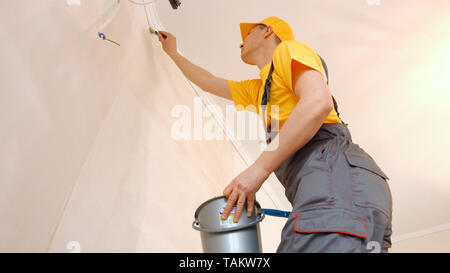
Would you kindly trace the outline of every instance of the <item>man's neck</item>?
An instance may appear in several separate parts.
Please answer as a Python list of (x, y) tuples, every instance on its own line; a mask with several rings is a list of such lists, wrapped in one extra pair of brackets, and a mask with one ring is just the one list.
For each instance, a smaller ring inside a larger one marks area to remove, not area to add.
[(278, 45), (277, 43), (268, 43), (266, 47), (264, 48), (263, 53), (257, 65), (259, 69), (260, 70), (268, 64), (272, 62), (273, 56), (273, 54), (275, 50)]

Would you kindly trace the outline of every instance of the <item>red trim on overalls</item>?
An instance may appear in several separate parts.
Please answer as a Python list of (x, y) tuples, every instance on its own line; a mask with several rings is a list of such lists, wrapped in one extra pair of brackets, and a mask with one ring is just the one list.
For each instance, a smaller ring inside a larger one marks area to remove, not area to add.
[(362, 217), (362, 219), (364, 227), (364, 232), (365, 236), (363, 236), (356, 234), (348, 232), (341, 231), (325, 230), (324, 230), (304, 231), (296, 229), (296, 225), (298, 218), (298, 213), (296, 213), (296, 217), (294, 225), (294, 231), (301, 233), (325, 233), (323, 232), (340, 233), (355, 236), (361, 238), (367, 238), (367, 235), (365, 221), (365, 217)]

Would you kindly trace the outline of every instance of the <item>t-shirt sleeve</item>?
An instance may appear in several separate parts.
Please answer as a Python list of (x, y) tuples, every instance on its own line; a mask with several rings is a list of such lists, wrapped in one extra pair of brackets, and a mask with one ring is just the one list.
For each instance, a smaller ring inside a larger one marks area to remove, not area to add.
[(306, 66), (316, 70), (323, 74), (321, 61), (319, 56), (310, 48), (306, 45), (300, 42), (294, 41), (285, 41), (280, 44), (276, 49), (274, 53), (274, 59), (273, 57), (275, 71), (283, 80), (284, 83), (288, 89), (295, 93), (293, 89), (292, 75), (292, 66), (293, 62), (298, 62)]
[(256, 108), (258, 91), (261, 81), (260, 79), (253, 79), (249, 80), (239, 81), (228, 80), (228, 85), (237, 111), (248, 110), (246, 111), (257, 112)]

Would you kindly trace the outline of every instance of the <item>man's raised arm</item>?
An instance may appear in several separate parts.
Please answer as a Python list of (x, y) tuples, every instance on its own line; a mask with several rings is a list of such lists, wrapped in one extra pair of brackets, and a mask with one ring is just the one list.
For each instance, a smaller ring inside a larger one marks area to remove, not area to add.
[[(187, 58), (178, 53), (176, 45), (176, 38), (172, 34), (163, 31), (159, 31), (158, 34), (159, 40), (162, 44), (162, 48), (175, 63), (186, 77), (192, 82), (198, 86), (203, 90), (226, 99), (233, 100), (228, 86), (228, 80), (214, 76), (213, 74), (189, 61)], [(168, 38), (163, 38), (161, 34), (165, 34)]]

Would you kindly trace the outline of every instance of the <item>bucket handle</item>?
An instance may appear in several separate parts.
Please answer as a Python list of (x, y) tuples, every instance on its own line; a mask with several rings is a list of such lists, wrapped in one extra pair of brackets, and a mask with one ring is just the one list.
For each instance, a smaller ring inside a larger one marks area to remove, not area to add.
[(254, 221), (253, 221), (244, 226), (237, 226), (221, 229), (209, 229), (200, 227), (199, 224), (198, 219), (197, 219), (192, 223), (192, 227), (197, 230), (200, 231), (213, 233), (228, 232), (242, 229), (255, 225), (264, 219), (265, 215), (264, 211), (260, 210), (259, 209), (258, 216)]

